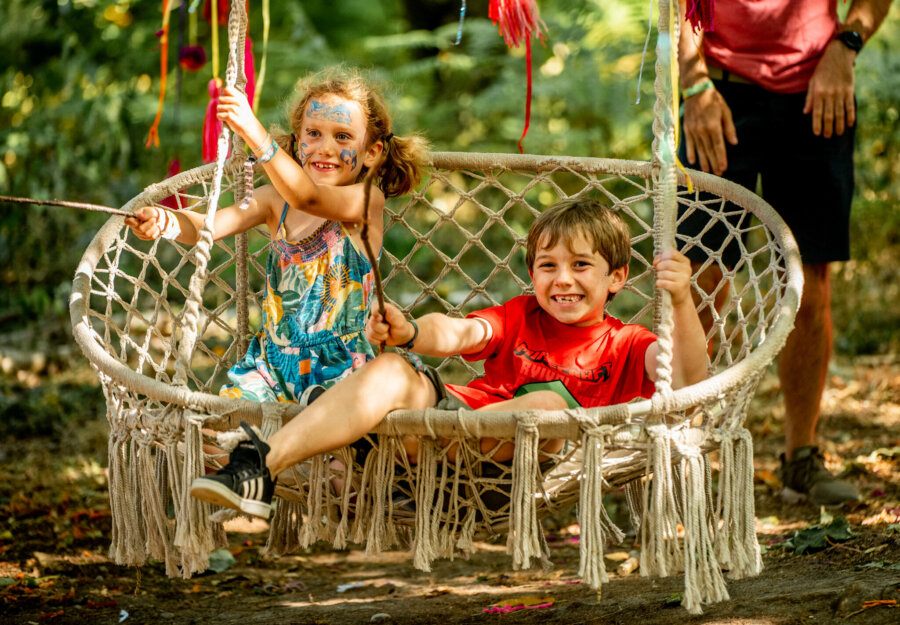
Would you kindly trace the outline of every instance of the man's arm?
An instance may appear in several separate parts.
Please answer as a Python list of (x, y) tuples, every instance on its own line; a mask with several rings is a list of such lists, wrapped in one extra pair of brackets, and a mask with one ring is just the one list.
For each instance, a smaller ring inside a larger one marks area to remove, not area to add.
[[(684, 99), (684, 108), (683, 129), (689, 164), (695, 164), (699, 159), (699, 166), (704, 171), (712, 171), (717, 175), (721, 175), (727, 167), (727, 161), (725, 140), (732, 144), (737, 144), (738, 140), (730, 109), (721, 95), (714, 87), (700, 91)], [(683, 19), (679, 44), (678, 58), (680, 74), (680, 85), (682, 92), (701, 85), (709, 79), (708, 69), (701, 53), (703, 34), (694, 32), (689, 22)]]
[[(858, 53), (834, 38), (826, 47), (809, 83), (803, 113), (812, 113), (812, 126), (814, 134), (830, 137), (834, 134), (842, 135), (846, 127), (855, 125), (856, 115), (854, 96), (854, 64)], [(864, 43), (872, 37), (885, 18), (890, 8), (891, 0), (854, 0), (848, 11), (846, 20), (840, 27), (842, 31), (854, 31), (860, 35)]]
[(367, 336), (372, 343), (384, 342), (389, 346), (405, 345), (412, 341), (410, 348), (417, 353), (430, 356), (444, 357), (460, 354), (468, 354), (480, 352), (486, 347), (492, 335), (491, 326), (485, 321), (474, 318), (456, 318), (438, 313), (427, 314), (416, 321), (417, 328), (393, 305), (386, 303), (384, 314), (373, 308), (366, 330)]

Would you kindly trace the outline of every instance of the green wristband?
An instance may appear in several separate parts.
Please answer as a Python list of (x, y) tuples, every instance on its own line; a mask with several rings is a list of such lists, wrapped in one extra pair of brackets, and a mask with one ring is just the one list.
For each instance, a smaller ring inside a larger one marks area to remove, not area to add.
[(682, 98), (687, 99), (710, 89), (716, 88), (710, 79), (706, 79), (682, 90)]

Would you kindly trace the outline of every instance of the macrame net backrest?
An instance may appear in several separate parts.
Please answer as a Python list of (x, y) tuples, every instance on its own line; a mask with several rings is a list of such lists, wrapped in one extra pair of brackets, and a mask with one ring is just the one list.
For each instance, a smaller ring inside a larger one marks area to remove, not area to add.
[[(412, 196), (389, 202), (381, 265), (387, 298), (414, 316), (436, 310), (458, 315), (506, 300), (530, 289), (522, 249), (528, 226), (539, 212), (562, 198), (589, 196), (606, 201), (626, 218), (632, 233), (633, 252), (627, 288), (612, 301), (611, 313), (623, 320), (655, 327), (666, 341), (665, 299), (653, 291), (653, 249), (701, 247), (723, 272), (731, 297), (719, 313), (712, 307), (716, 293), (698, 292), (701, 310), (712, 314), (710, 378), (674, 392), (663, 382), (653, 399), (601, 408), (529, 413), (410, 411), (392, 412), (368, 438), (373, 450), (362, 460), (348, 448), (308, 460), (279, 478), (279, 506), (270, 529), (269, 549), (279, 553), (326, 539), (338, 547), (359, 541), (372, 553), (399, 544), (411, 547), (415, 566), (427, 570), (434, 558), (473, 550), (475, 537), (508, 532), (507, 546), (516, 569), (548, 556), (538, 517), (577, 500), (581, 530), (581, 575), (594, 587), (606, 580), (602, 555), (605, 542), (623, 537), (602, 508), (602, 492), (625, 485), (633, 522), (641, 535), (643, 575), (685, 574), (685, 607), (696, 614), (702, 604), (727, 598), (721, 570), (738, 577), (759, 572), (760, 562), (754, 527), (752, 441), (742, 422), (758, 381), (787, 338), (797, 308), (802, 277), (796, 245), (778, 215), (753, 193), (716, 177), (691, 171), (691, 191), (675, 170), (672, 123), (665, 86), (657, 87), (656, 157), (652, 163), (592, 158), (446, 153), (432, 153), (428, 177)], [(165, 561), (168, 574), (188, 576), (207, 567), (208, 553), (223, 540), (224, 511), (212, 511), (186, 494), (191, 481), (220, 458), (204, 453), (204, 442), (227, 450), (237, 442), (230, 432), (242, 420), (259, 426), (264, 438), (302, 410), (302, 405), (257, 403), (216, 395), (228, 369), (244, 352), (251, 331), (259, 327), (269, 238), (261, 232), (213, 243), (210, 235), (193, 248), (165, 240), (141, 242), (115, 216), (97, 233), (78, 266), (70, 307), (75, 336), (100, 377), (108, 405), (111, 509), (113, 517), (111, 555), (118, 563), (140, 565), (149, 557)], [(124, 206), (127, 211), (174, 196), (178, 208), (203, 211), (241, 199), (245, 185), (240, 159), (226, 160), (222, 148), (219, 161), (152, 185)], [(725, 228), (741, 253), (736, 267), (725, 267), (721, 250), (675, 233), (676, 205), (683, 220), (696, 213)], [(448, 381), (465, 383), (481, 371), (459, 357), (432, 362)], [(516, 443), (512, 464), (496, 463), (478, 442), (485, 436)], [(401, 436), (420, 436), (420, 453), (415, 463), (397, 462)], [(539, 439), (564, 437), (570, 443), (548, 459), (538, 453)], [(719, 489), (713, 498), (706, 451), (719, 449)], [(441, 436), (460, 443), (456, 461), (444, 461)], [(335, 476), (345, 485), (339, 492), (333, 486)], [(670, 13), (663, 7), (660, 32)]]

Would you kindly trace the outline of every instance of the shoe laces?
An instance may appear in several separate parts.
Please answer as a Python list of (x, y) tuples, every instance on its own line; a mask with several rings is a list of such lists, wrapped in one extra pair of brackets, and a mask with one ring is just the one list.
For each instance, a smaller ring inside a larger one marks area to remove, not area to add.
[(260, 465), (259, 454), (254, 444), (250, 441), (241, 441), (229, 456), (229, 461), (227, 465), (221, 469), (221, 473), (225, 473), (235, 475), (249, 466), (255, 468)]

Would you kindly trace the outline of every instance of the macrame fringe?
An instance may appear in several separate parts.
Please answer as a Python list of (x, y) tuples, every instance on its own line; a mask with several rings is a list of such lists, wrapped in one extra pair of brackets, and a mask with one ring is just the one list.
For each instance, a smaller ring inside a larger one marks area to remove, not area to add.
[(419, 443), (416, 477), (416, 495), (415, 532), (413, 542), (413, 565), (418, 569), (425, 572), (431, 572), (431, 563), (437, 555), (435, 527), (432, 521), (432, 516), (439, 517), (439, 507), (438, 513), (434, 513), (435, 485), (437, 481), (437, 460), (438, 455), (437, 442), (429, 438), (422, 438)]
[(323, 523), (324, 515), (327, 508), (327, 502), (330, 486), (327, 479), (327, 473), (325, 469), (327, 457), (322, 455), (318, 455), (309, 459), (309, 487), (306, 504), (307, 517), (300, 533), (300, 546), (306, 549), (321, 538), (324, 530)]
[(717, 515), (721, 522), (715, 537), (715, 553), (721, 565), (729, 571), (729, 578), (736, 579), (758, 575), (762, 569), (761, 555), (755, 528), (755, 507), (753, 487), (753, 448), (751, 434), (746, 428), (734, 430), (717, 430), (713, 434), (720, 443)]
[(682, 604), (690, 614), (702, 614), (702, 605), (727, 600), (729, 597), (719, 563), (715, 555), (712, 532), (707, 504), (708, 476), (700, 449), (694, 445), (678, 446), (682, 457), (680, 464), (683, 480), (682, 485), (684, 506), (683, 510), (685, 589)]
[(334, 535), (333, 546), (335, 549), (342, 550), (346, 548), (349, 534), (350, 511), (353, 487), (353, 481), (354, 477), (353, 470), (354, 466), (349, 448), (344, 448), (335, 452), (336, 457), (341, 464), (343, 473), (342, 480), (343, 485), (340, 497), (339, 508), (338, 514), (340, 518)]
[(648, 458), (647, 476), (652, 476), (644, 485), (642, 508), (645, 512), (642, 519), (641, 530), (642, 552), (640, 566), (641, 576), (667, 576), (680, 570), (683, 563), (683, 556), (677, 540), (678, 515), (673, 492), (674, 481), (671, 459), (671, 434), (665, 424), (647, 426), (650, 442)]
[(513, 568), (517, 570), (531, 566), (532, 558), (540, 559), (544, 566), (549, 565), (549, 549), (536, 513), (536, 485), (538, 473), (539, 433), (536, 416), (529, 412), (520, 414), (517, 420), (514, 456), (513, 461), (509, 527), (507, 542), (507, 552), (513, 557)]
[(292, 501), (279, 499), (275, 512), (270, 523), (269, 535), (265, 548), (266, 554), (279, 555), (289, 553), (304, 547), (300, 538), (304, 528), (302, 505), (299, 501)]
[(601, 584), (609, 582), (603, 557), (606, 539), (602, 517), (606, 515), (602, 500), (603, 492), (602, 462), (606, 440), (612, 426), (599, 426), (584, 432), (582, 437), (583, 465), (578, 508), (578, 519), (580, 527), (580, 558), (579, 575), (583, 581), (596, 590)]
[(182, 506), (181, 515), (176, 518), (176, 527), (175, 546), (180, 549), (181, 555), (182, 576), (188, 578), (194, 573), (206, 571), (208, 567), (209, 555), (214, 549), (211, 526), (209, 519), (209, 506), (190, 496), (189, 489), (193, 480), (204, 474), (201, 421), (186, 414), (184, 433), (184, 465), (182, 469)]

